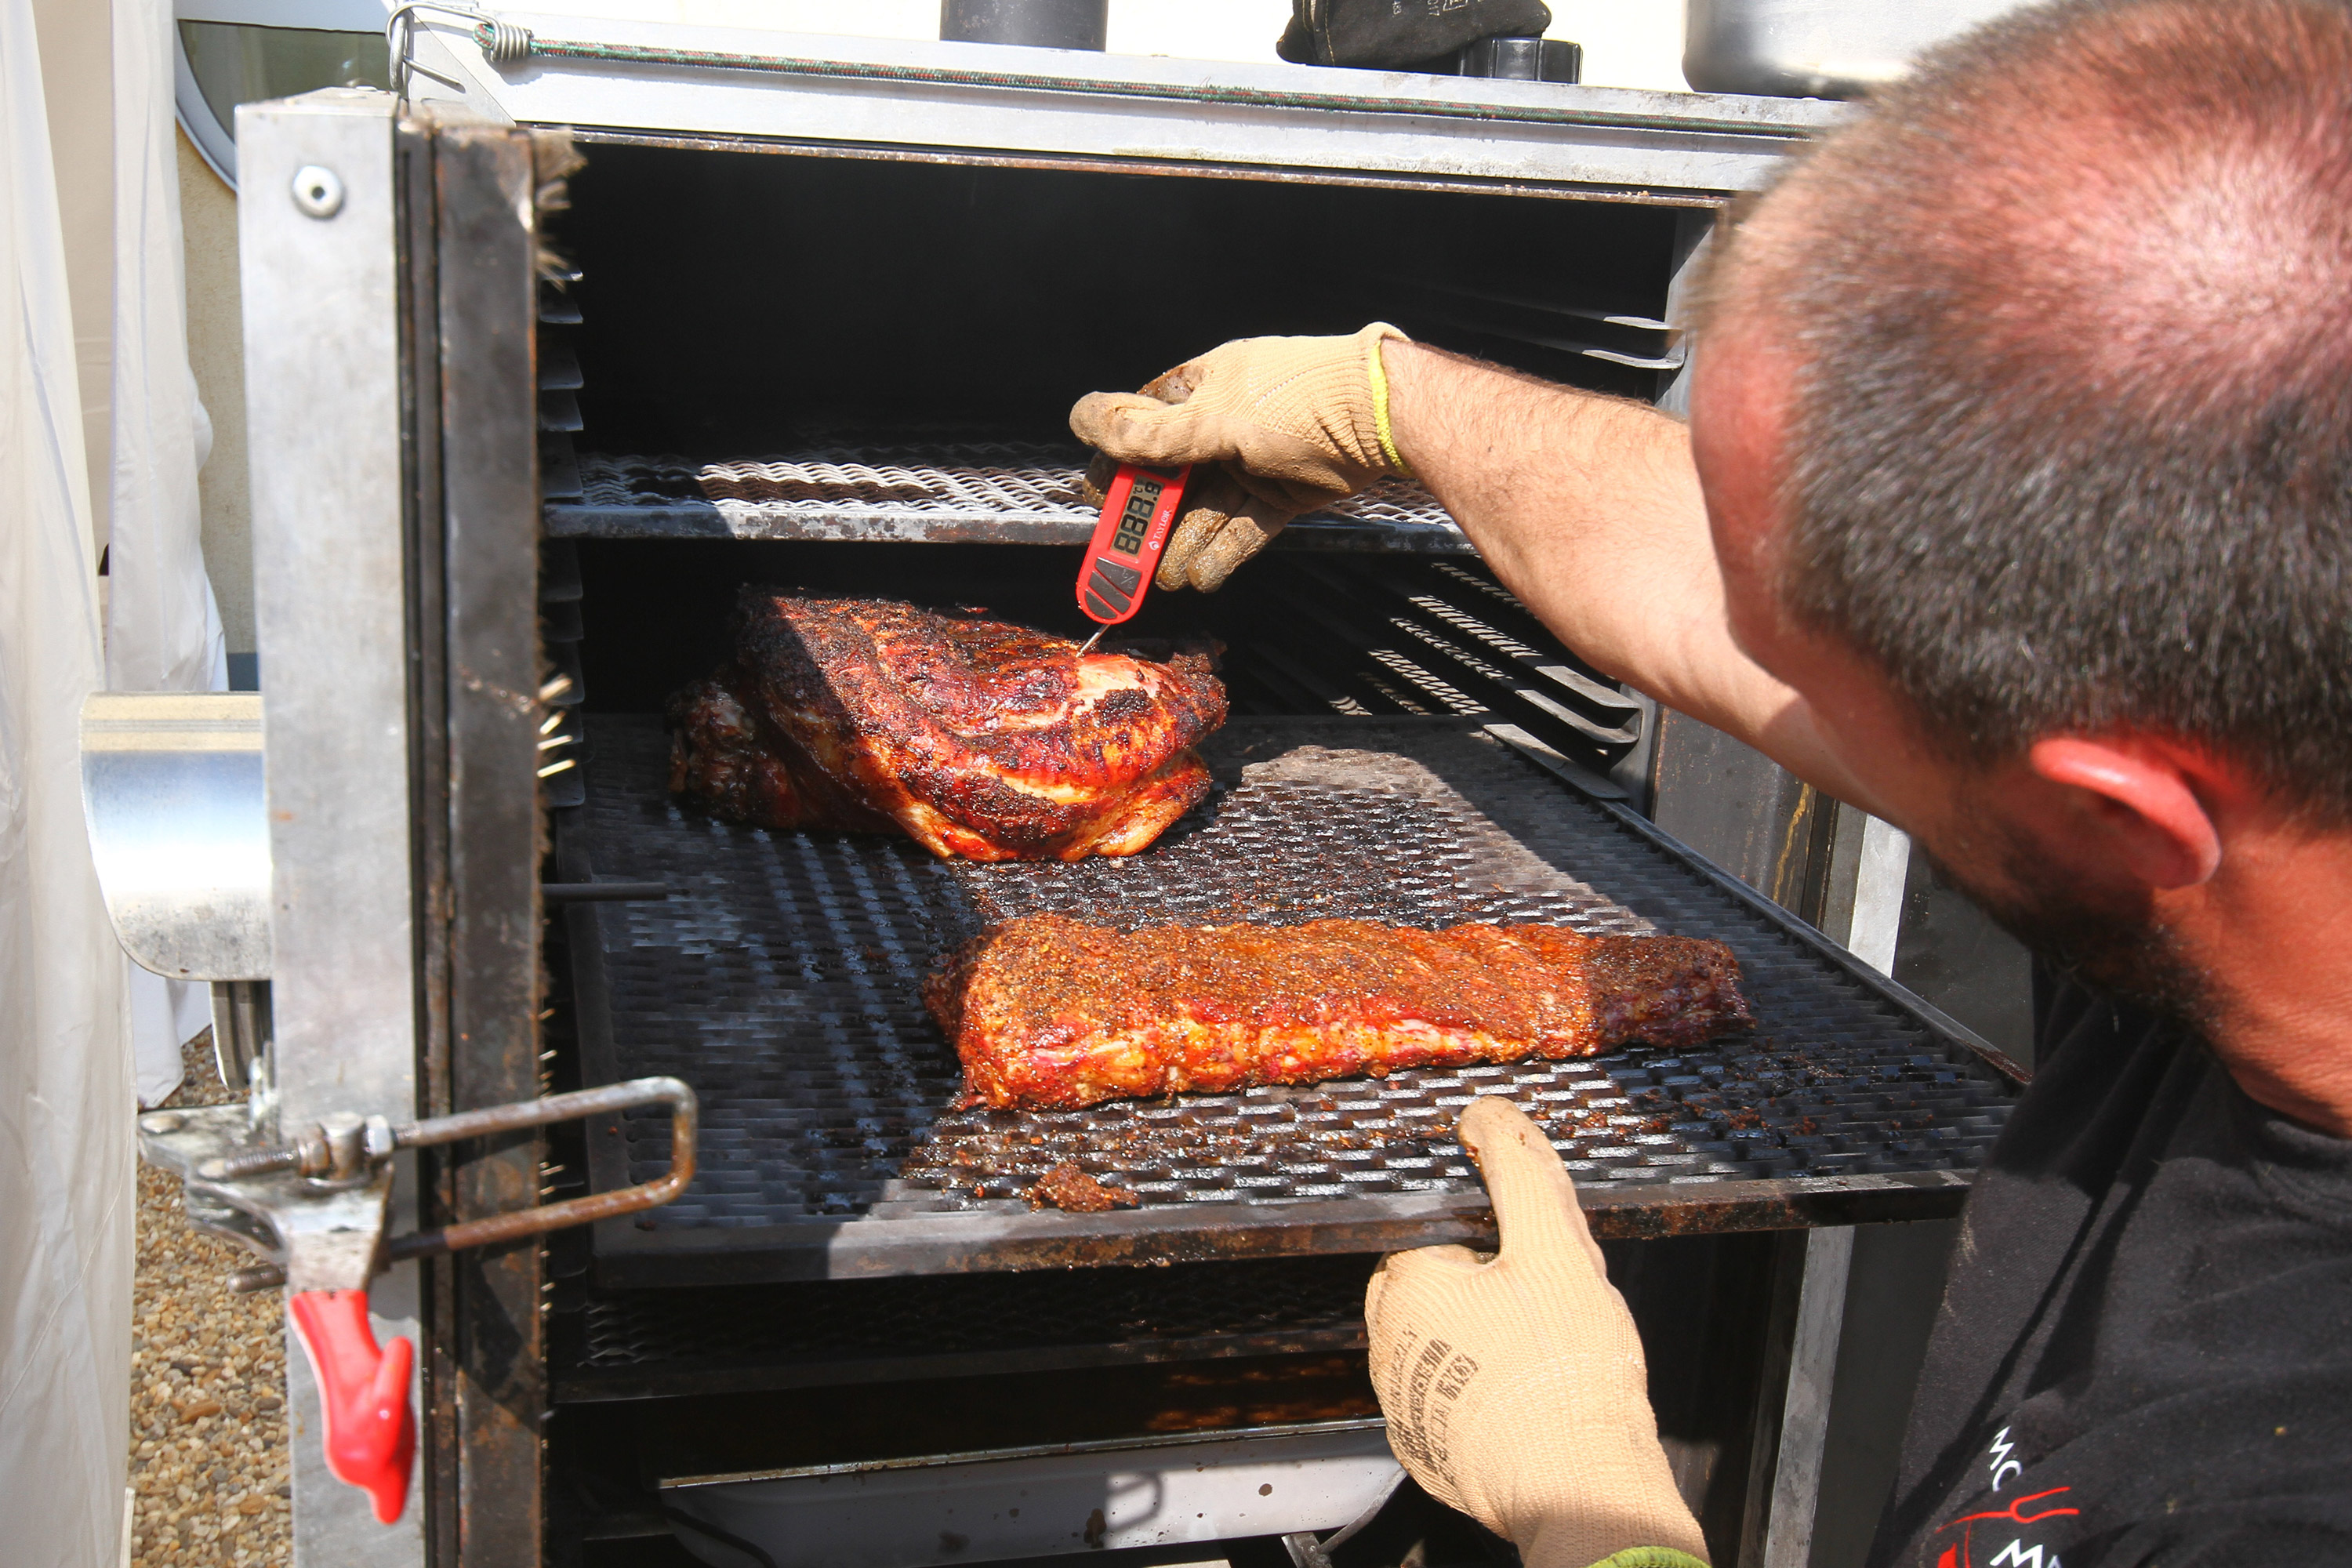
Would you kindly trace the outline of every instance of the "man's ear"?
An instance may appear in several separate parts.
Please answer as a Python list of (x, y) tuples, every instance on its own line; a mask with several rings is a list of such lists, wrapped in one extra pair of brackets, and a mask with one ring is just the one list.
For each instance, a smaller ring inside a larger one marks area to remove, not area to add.
[(2210, 879), (2221, 864), (2220, 834), (2196, 785), (2203, 781), (2195, 761), (2170, 746), (2135, 738), (2098, 739), (2055, 737), (2038, 741), (2028, 750), (2029, 767), (2043, 780), (2085, 793), (2091, 819), (2110, 835), (2128, 870), (2154, 889), (2192, 887)]

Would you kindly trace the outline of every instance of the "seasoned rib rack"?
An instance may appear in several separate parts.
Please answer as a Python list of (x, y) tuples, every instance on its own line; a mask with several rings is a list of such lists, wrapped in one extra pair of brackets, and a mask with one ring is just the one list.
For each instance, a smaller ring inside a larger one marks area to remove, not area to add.
[(1752, 1022), (1737, 988), (1737, 963), (1722, 943), (1689, 937), (1590, 935), (1540, 924), (1465, 923), (1435, 931), (1343, 918), (1284, 924), (1162, 925), (1129, 932), (1048, 913), (996, 925), (961, 950), (926, 984), (925, 1000), (964, 1063), (965, 1103), (1003, 1109), (1073, 1110), (1114, 1098), (1297, 1084), (1518, 1060), (1582, 1058), (1633, 1043), (1696, 1047)]
[[(1948, 1026), (1905, 1012), (1866, 975), (1511, 750), (1454, 721), (1238, 719), (1202, 747), (1223, 787), (1145, 855), (1129, 860), (990, 867), (942, 862), (891, 839), (725, 828), (673, 807), (664, 796), (665, 737), (651, 717), (590, 716), (589, 804), (562, 832), (566, 874), (666, 883), (667, 902), (570, 907), (585, 1068), (596, 1080), (667, 1070), (693, 1081), (705, 1101), (701, 1174), (677, 1204), (597, 1233), (600, 1279), (656, 1284), (1390, 1247), (1478, 1235), (1484, 1197), (1449, 1130), (1466, 1099), (1486, 1091), (1517, 1098), (1551, 1129), (1607, 1235), (1801, 1222), (1802, 1204), (1845, 1204), (1839, 1216), (1929, 1212), (1895, 1201), (1955, 1199), (2005, 1116), (2011, 1086)], [(1427, 927), (1488, 920), (1718, 937), (1737, 952), (1758, 1032), (1675, 1055), (1646, 1051), (1032, 1113), (951, 1110), (961, 1075), (918, 996), (939, 958), (989, 921), (1046, 910), (1122, 923), (1298, 921), (1340, 915)], [(1022, 1194), (1065, 1161), (1140, 1198), (1140, 1208), (1096, 1215), (1032, 1213)], [(590, 1142), (594, 1184), (613, 1187), (667, 1159), (665, 1123), (630, 1119)]]

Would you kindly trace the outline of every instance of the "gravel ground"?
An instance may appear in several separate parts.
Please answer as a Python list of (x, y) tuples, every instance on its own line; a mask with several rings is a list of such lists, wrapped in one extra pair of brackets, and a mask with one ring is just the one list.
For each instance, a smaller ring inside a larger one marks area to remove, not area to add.
[[(184, 1221), (178, 1179), (141, 1165), (134, 1306), (130, 1480), (135, 1498), (131, 1563), (137, 1568), (291, 1563), (290, 1491), (285, 1414), (282, 1292), (272, 1290), (240, 1296), (226, 1289), (227, 1276), (254, 1260), (244, 1249), (192, 1229)], [(206, 1104), (235, 1099), (216, 1077), (208, 1032), (187, 1048), (187, 1079), (166, 1105)]]

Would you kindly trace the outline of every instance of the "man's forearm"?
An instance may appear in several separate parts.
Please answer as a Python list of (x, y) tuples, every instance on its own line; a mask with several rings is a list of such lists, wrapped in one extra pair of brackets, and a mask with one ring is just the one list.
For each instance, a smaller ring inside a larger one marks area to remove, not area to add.
[(1393, 435), (1402, 456), (1464, 529), (1502, 581), (1579, 656), (1664, 703), (1763, 748), (1807, 777), (1822, 771), (1806, 746), (1790, 744), (1794, 694), (1746, 657), (1729, 637), (1704, 500), (1682, 423), (1644, 405), (1574, 391), (1414, 343), (1382, 344)]

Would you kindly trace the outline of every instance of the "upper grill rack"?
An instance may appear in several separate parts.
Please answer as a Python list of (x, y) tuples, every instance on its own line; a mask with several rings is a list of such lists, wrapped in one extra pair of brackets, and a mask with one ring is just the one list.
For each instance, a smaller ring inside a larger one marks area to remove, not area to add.
[[(1087, 456), (1080, 449), (1036, 444), (947, 442), (924, 445), (838, 447), (765, 458), (705, 462), (682, 458), (580, 454), (571, 469), (551, 465), (544, 479), (546, 531), (552, 537), (776, 539), (940, 542), (977, 542), (1085, 543), (1097, 518), (1079, 490)], [(1411, 481), (1391, 479), (1292, 525), (1293, 543), (1330, 548), (1467, 553), (1469, 542), (1431, 495)]]
[[(731, 828), (679, 807), (663, 795), (664, 736), (651, 719), (593, 715), (588, 805), (565, 829), (570, 872), (666, 883), (667, 902), (571, 910), (584, 1064), (593, 1080), (670, 1071), (695, 1084), (705, 1100), (700, 1175), (668, 1209), (598, 1227), (599, 1276), (613, 1285), (898, 1273), (1382, 1248), (1479, 1235), (1484, 1199), (1450, 1127), (1461, 1106), (1481, 1092), (1514, 1097), (1550, 1126), (1605, 1235), (1808, 1223), (1849, 1199), (1843, 1217), (1918, 1217), (1947, 1210), (2000, 1127), (2007, 1085), (1967, 1039), (1689, 863), (1616, 808), (1578, 798), (1516, 753), (1450, 721), (1237, 720), (1205, 746), (1223, 787), (1149, 853), (1132, 859), (996, 867), (934, 860), (902, 839)], [(1125, 924), (1246, 919), (1278, 924), (1339, 913), (1428, 927), (1467, 920), (1549, 921), (1592, 931), (1663, 930), (1728, 940), (1738, 954), (1760, 1032), (1672, 1057), (1642, 1049), (1572, 1062), (1529, 1062), (1042, 1113), (951, 1110), (960, 1068), (917, 999), (920, 982), (948, 948), (987, 921), (1048, 909)], [(1021, 1195), (1045, 1170), (1066, 1160), (1140, 1197), (1140, 1209), (1102, 1215), (1031, 1215)], [(667, 1123), (630, 1118), (591, 1137), (594, 1185), (609, 1189), (667, 1161)]]

